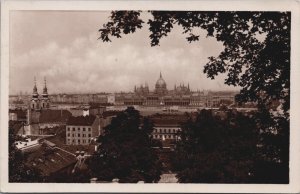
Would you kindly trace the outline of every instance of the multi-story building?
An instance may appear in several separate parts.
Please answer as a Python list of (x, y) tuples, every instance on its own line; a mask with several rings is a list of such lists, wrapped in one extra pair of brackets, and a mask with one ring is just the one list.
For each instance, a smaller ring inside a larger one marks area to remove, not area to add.
[(94, 138), (100, 135), (101, 129), (100, 124), (100, 120), (99, 116), (90, 115), (88, 116), (70, 117), (68, 120), (66, 127), (66, 144), (71, 145), (87, 145), (91, 143), (93, 138)]
[(179, 134), (181, 130), (181, 125), (185, 122), (186, 122), (188, 118), (186, 115), (170, 114), (157, 114), (149, 117), (149, 119), (153, 122), (154, 126), (154, 129), (151, 135), (153, 139), (156, 139), (164, 141), (175, 141), (181, 138)]
[(121, 105), (130, 106), (134, 105), (145, 106), (181, 106), (188, 107), (186, 106), (195, 107), (216, 107), (222, 104), (233, 104), (235, 101), (234, 97), (236, 94), (236, 92), (208, 92), (204, 93), (204, 91), (192, 91), (188, 83), (187, 86), (183, 83), (178, 86), (175, 85), (173, 90), (168, 90), (167, 85), (161, 73), (155, 85), (155, 89), (152, 91), (150, 91), (148, 84), (142, 85), (138, 87), (134, 85), (134, 92), (123, 93), (115, 93), (115, 105)]

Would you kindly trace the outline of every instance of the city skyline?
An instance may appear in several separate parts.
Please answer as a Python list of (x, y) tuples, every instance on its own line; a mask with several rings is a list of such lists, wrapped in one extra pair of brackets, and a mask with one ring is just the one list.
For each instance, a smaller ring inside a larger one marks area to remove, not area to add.
[[(201, 41), (189, 44), (179, 32), (180, 28), (175, 26), (174, 31), (162, 41), (160, 47), (151, 47), (150, 42), (146, 41), (149, 33), (148, 29), (141, 29), (135, 36), (129, 35), (109, 43), (104, 43), (97, 39), (99, 36), (98, 29), (108, 20), (109, 12), (81, 12), (47, 11), (43, 12), (25, 11), (12, 11), (11, 16), (10, 33), (11, 37), (10, 52), (10, 94), (28, 93), (32, 92), (33, 77), (37, 77), (37, 88), (42, 87), (42, 80), (46, 77), (50, 93), (86, 93), (132, 91), (134, 86), (138, 86), (147, 82), (152, 90), (156, 80), (161, 71), (170, 89), (181, 83), (190, 84), (191, 90), (237, 90), (225, 85), (223, 76), (217, 76), (215, 80), (209, 80), (203, 72), (203, 67), (208, 61), (207, 57), (217, 55), (223, 48), (222, 44), (211, 38), (206, 38), (203, 32), (199, 30)], [(143, 17), (150, 17), (146, 13)], [(30, 22), (24, 23), (25, 20)]]

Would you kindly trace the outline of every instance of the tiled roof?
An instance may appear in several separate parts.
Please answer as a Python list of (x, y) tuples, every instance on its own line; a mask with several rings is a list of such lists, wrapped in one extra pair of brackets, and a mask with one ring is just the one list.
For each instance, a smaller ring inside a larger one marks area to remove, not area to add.
[(69, 166), (74, 165), (77, 161), (76, 157), (60, 149), (54, 148), (52, 149), (46, 146), (42, 146), (39, 149), (31, 154), (29, 154), (26, 163), (27, 166), (36, 168), (45, 176), (49, 176)]
[(67, 120), (67, 125), (83, 126), (91, 126), (94, 122), (96, 118), (95, 116), (91, 115), (87, 116), (83, 116), (73, 117), (74, 116), (69, 117), (68, 122)]
[(154, 119), (156, 120), (152, 120), (155, 127), (162, 126), (160, 127), (165, 127), (169, 126), (170, 127), (179, 127), (183, 121), (171, 119), (168, 120), (164, 119)]
[(42, 110), (39, 118), (39, 122), (42, 123), (47, 123), (62, 122), (66, 122), (71, 115), (72, 115), (69, 111), (65, 110)]
[(122, 111), (106, 111), (102, 113), (102, 116), (105, 117), (115, 116), (121, 112)]
[(187, 121), (188, 117), (184, 115), (166, 115), (161, 114), (157, 115), (154, 115), (149, 119), (153, 122), (154, 126), (170, 126), (174, 127), (179, 126), (186, 121)]

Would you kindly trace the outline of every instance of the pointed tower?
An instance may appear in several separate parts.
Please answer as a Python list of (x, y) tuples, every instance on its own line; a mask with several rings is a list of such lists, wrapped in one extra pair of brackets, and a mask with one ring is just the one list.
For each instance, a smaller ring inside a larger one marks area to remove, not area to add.
[(36, 83), (36, 79), (34, 76), (34, 84), (32, 96), (30, 103), (30, 109), (35, 110), (41, 109), (40, 108), (40, 104), (39, 95), (37, 89)]
[(44, 85), (41, 101), (41, 108), (44, 109), (48, 109), (50, 106), (50, 101), (48, 93), (47, 84), (46, 82), (46, 78), (44, 78)]

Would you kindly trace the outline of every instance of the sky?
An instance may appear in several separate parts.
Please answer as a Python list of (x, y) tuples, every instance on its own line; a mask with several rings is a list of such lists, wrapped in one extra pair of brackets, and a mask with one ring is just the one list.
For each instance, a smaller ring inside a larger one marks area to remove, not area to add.
[[(231, 90), (236, 88), (224, 85), (224, 75), (219, 76), (214, 80), (209, 79), (203, 72), (204, 65), (208, 62), (208, 56), (218, 56), (223, 49), (223, 45), (214, 38), (207, 38), (204, 31), (195, 29), (200, 35), (200, 41), (189, 43), (184, 37), (181, 27), (175, 26), (171, 33), (162, 39), (159, 46), (151, 47), (149, 38), (150, 32), (147, 24), (140, 30), (133, 34), (125, 35), (119, 39), (113, 38), (111, 43), (105, 43), (98, 39), (100, 35), (98, 31), (109, 19), (110, 11), (11, 11), (10, 16), (10, 73), (9, 84), (10, 94), (31, 93), (36, 76), (38, 91), (42, 92), (44, 76), (47, 79), (48, 93), (86, 93), (132, 91), (135, 85), (139, 86), (148, 82), (150, 90), (154, 89), (155, 83), (159, 77), (160, 71), (167, 84), (167, 89), (173, 89), (175, 84), (189, 84), (192, 90)], [(141, 18), (146, 19), (152, 16), (144, 12)]]

